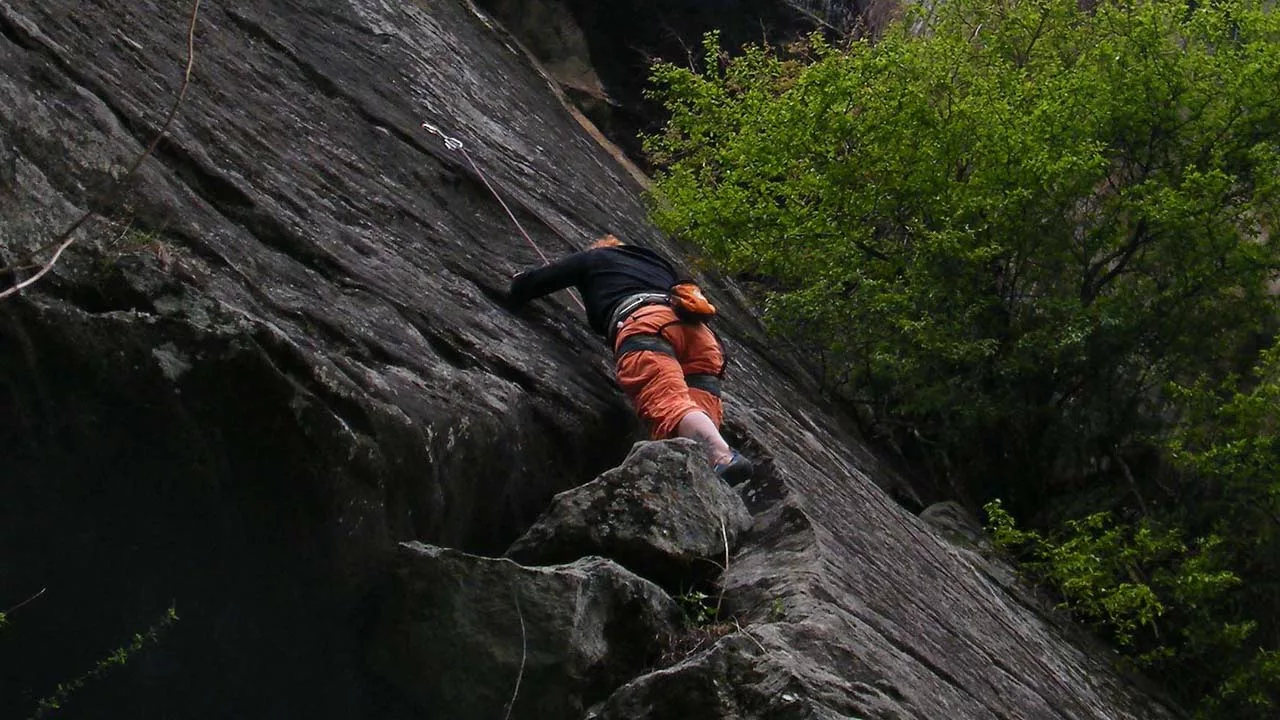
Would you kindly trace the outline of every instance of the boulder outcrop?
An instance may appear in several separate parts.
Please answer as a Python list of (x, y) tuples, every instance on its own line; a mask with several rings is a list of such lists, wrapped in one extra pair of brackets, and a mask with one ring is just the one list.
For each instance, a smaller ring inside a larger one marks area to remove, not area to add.
[[(87, 208), (96, 213), (49, 276), (0, 307), (0, 610), (47, 591), (9, 616), (0, 651), (0, 717), (20, 717), (174, 605), (181, 619), (158, 643), (68, 702), (66, 718), (449, 718), (447, 709), (430, 710), (369, 664), (384, 616), (379, 597), (401, 542), (420, 541), (473, 554), (498, 555), (530, 527), (556, 495), (618, 465), (639, 435), (611, 373), (611, 357), (564, 293), (514, 316), (496, 301), (510, 274), (610, 230), (678, 257), (680, 250), (648, 224), (639, 185), (565, 108), (541, 71), (495, 23), (464, 0), (394, 3), (369, 0), (256, 0), (201, 8), (191, 85), (169, 134), (120, 194), (106, 192), (148, 143), (183, 79), (190, 5), (0, 0), (0, 260), (3, 283), (32, 274), (27, 258)], [(996, 585), (889, 496), (911, 492), (880, 465), (793, 357), (767, 339), (733, 283), (707, 274), (700, 279), (722, 311), (717, 330), (730, 348), (727, 430), (734, 444), (769, 462), (746, 498), (756, 515), (721, 580), (727, 608), (744, 630), (685, 662), (625, 684), (600, 707), (610, 717), (658, 717), (682, 696), (668, 682), (692, 685), (689, 703), (729, 717), (785, 717), (789, 695), (814, 713), (913, 718), (1169, 718), (1175, 713)], [(486, 184), (493, 183), (538, 248), (523, 240)], [(425, 120), (464, 145), (466, 156), (420, 128)]]
[(506, 556), (526, 565), (545, 565), (568, 562), (593, 554), (607, 557), (675, 592), (697, 586), (719, 575), (751, 519), (741, 498), (710, 471), (703, 453), (692, 440), (677, 440), (638, 443), (620, 465), (590, 482), (556, 495), (546, 513), (507, 551)]
[(418, 543), (401, 543), (392, 565), (392, 585), (372, 649), (374, 666), (425, 715), (459, 719), (510, 717), (581, 718), (588, 706), (654, 663), (677, 632), (681, 614), (674, 601), (655, 585), (602, 558), (587, 558), (552, 568), (525, 568), (507, 560), (485, 558)]

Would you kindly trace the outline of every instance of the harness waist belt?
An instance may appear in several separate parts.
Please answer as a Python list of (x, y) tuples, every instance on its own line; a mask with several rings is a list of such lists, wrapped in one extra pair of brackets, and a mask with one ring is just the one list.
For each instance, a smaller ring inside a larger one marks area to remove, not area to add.
[(645, 292), (631, 295), (623, 298), (615, 307), (610, 317), (608, 327), (608, 338), (610, 345), (612, 345), (620, 325), (628, 316), (643, 306), (651, 304), (669, 304), (669, 297), (666, 293), (654, 292)]
[(620, 357), (631, 352), (644, 351), (653, 351), (676, 357), (676, 352), (673, 346), (666, 340), (660, 336), (651, 334), (634, 334), (624, 339), (619, 345), (616, 351), (616, 356)]
[[(662, 353), (674, 357), (676, 353), (674, 347), (666, 340), (660, 336), (648, 334), (636, 334), (625, 338), (619, 345), (617, 352), (618, 357), (634, 352), (649, 351)], [(717, 397), (721, 397), (721, 388), (720, 379), (717, 375), (705, 373), (693, 373), (684, 375), (687, 387), (705, 391)]]

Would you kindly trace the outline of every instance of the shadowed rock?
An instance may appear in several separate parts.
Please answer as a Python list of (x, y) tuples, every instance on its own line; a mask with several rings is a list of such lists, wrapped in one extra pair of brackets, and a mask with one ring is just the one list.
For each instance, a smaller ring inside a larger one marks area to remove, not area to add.
[(502, 718), (514, 696), (510, 718), (572, 718), (652, 662), (674, 635), (680, 610), (659, 587), (602, 558), (590, 558), (551, 568), (525, 568), (507, 560), (485, 558), (418, 543), (402, 543), (393, 564), (394, 580), (383, 623), (376, 635), (374, 663), (427, 716), (462, 720)]
[(956, 545), (978, 549), (988, 549), (990, 544), (980, 522), (962, 505), (954, 501), (933, 503), (919, 514), (920, 519), (934, 528), (944, 538)]
[(689, 586), (717, 575), (751, 520), (740, 497), (711, 472), (701, 449), (694, 440), (676, 440), (637, 443), (622, 464), (584, 485), (558, 494), (545, 514), (507, 551), (506, 556), (525, 564), (542, 565), (569, 562), (588, 555), (606, 556), (670, 589)]
[[(675, 665), (635, 679), (588, 713), (587, 720), (666, 720), (670, 718), (716, 718), (720, 720), (853, 720), (906, 720), (922, 716), (890, 685), (878, 686), (867, 681), (874, 675), (848, 663), (848, 658), (824, 657), (825, 662), (841, 661), (839, 673), (821, 665), (821, 627), (779, 624), (764, 626), (726, 636), (706, 650)], [(866, 674), (867, 680), (856, 679), (859, 671)]]

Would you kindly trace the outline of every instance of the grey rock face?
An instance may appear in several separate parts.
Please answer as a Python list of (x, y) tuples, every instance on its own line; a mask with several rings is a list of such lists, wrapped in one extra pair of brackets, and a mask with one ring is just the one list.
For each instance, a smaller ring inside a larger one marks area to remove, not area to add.
[[(1030, 643), (1059, 632), (1024, 606), (1019, 616), (987, 618), (981, 608), (993, 601), (1003, 604), (1011, 597), (973, 568), (968, 571), (978, 582), (972, 585), (952, 575), (945, 584), (978, 593), (967, 597), (947, 593), (949, 606), (912, 614), (907, 628), (888, 625), (908, 616), (877, 605), (884, 592), (850, 592), (849, 573), (857, 573), (864, 588), (878, 583), (863, 567), (836, 566), (836, 557), (848, 563), (855, 557), (833, 549), (827, 531), (815, 522), (814, 514), (788, 502), (761, 516), (723, 579), (728, 612), (737, 618), (736, 632), (674, 665), (636, 678), (591, 710), (589, 717), (605, 720), (644, 718), (709, 717), (742, 720), (761, 718), (849, 718), (885, 720), (1004, 717), (1011, 702), (1018, 710), (1014, 717), (1067, 719), (1088, 718), (1173, 718), (1179, 715), (1154, 699), (1131, 695), (1123, 702), (1100, 700), (1118, 690), (1103, 661), (1083, 654), (1034, 656), (1036, 649), (1007, 646), (996, 653), (992, 641), (999, 633), (986, 634), (982, 627), (993, 620)], [(936, 635), (929, 618), (966, 617), (972, 624), (967, 632)], [(1031, 684), (1011, 668), (1035, 664), (1043, 674)], [(938, 555), (936, 569), (957, 572), (950, 564), (967, 556)], [(919, 598), (902, 602), (936, 602), (940, 595), (916, 585)], [(973, 658), (995, 651), (970, 668), (955, 663), (957, 657)], [(890, 573), (881, 560), (869, 559), (882, 573), (904, 583), (904, 576)], [(1077, 695), (1048, 690), (1070, 686), (1077, 688)], [(1064, 635), (1049, 644), (1065, 644)]]
[[(668, 718), (716, 718), (724, 720), (903, 720), (920, 716), (890, 683), (875, 679), (875, 673), (847, 655), (823, 653), (837, 648), (823, 641), (819, 634), (831, 629), (814, 624), (794, 625), (779, 623), (759, 626), (727, 636), (708, 649), (673, 666), (636, 678), (589, 712), (590, 720), (664, 720)], [(826, 668), (820, 662), (834, 663)]]
[(1036, 611), (1039, 615), (1076, 642), (1088, 643), (1093, 641), (1084, 635), (1082, 629), (1071, 624), (1067, 613), (1056, 607), (1056, 602), (1041, 588), (1035, 586), (1021, 574), (1012, 558), (994, 546), (978, 519), (962, 505), (952, 500), (932, 504), (919, 514), (919, 518), (930, 526), (944, 540), (950, 545), (950, 552), (960, 557), (987, 581), (994, 584), (1015, 601)]
[(524, 564), (541, 565), (569, 562), (591, 554), (609, 558), (671, 589), (689, 586), (719, 574), (729, 552), (737, 546), (739, 537), (751, 522), (740, 496), (711, 473), (700, 447), (693, 440), (676, 440), (637, 443), (621, 465), (587, 484), (558, 494), (545, 514), (507, 551), (506, 556)]
[(508, 560), (484, 558), (415, 542), (400, 545), (393, 564), (394, 580), (383, 625), (375, 635), (374, 665), (428, 717), (492, 719), (504, 717), (509, 709), (512, 718), (580, 718), (588, 704), (597, 701), (652, 662), (674, 635), (680, 611), (659, 587), (599, 557), (553, 568), (524, 568)]
[[(628, 227), (633, 241), (654, 240), (633, 182), (573, 120), (537, 71), (464, 4), (264, 0), (202, 7), (192, 84), (170, 133), (115, 204), (101, 204), (102, 193), (145, 146), (181, 81), (190, 6), (18, 1), (0, 3), (1, 263), (48, 242), (87, 206), (102, 212), (43, 282), (0, 306), (0, 595), (51, 590), (0, 651), (0, 717), (25, 717), (36, 700), (148, 625), (174, 601), (183, 619), (143, 663), (123, 669), (95, 706), (101, 717), (376, 717), (396, 702), (365, 681), (361, 651), (366, 598), (396, 540), (419, 539), (497, 555), (525, 530), (555, 493), (615, 465), (633, 442), (633, 416), (611, 382), (609, 357), (564, 294), (516, 317), (492, 299), (514, 271), (539, 262), (465, 159), (419, 128), (427, 120), (462, 140), (545, 253), (559, 254), (604, 226)], [(23, 648), (43, 647), (39, 658), (21, 656)]]

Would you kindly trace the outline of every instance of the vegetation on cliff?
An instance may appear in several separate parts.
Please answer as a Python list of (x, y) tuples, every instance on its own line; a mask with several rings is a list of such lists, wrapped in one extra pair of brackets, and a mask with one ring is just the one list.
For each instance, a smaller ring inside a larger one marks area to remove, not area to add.
[(727, 271), (760, 281), (769, 327), (816, 357), (829, 390), (854, 406), (868, 433), (909, 457), (945, 491), (981, 504), (1001, 497), (991, 514), (1001, 540), (1026, 553), (1030, 567), (1139, 665), (1162, 670), (1174, 689), (1208, 717), (1272, 717), (1280, 703), (1280, 589), (1274, 581), (1280, 550), (1280, 450), (1272, 438), (1280, 421), (1280, 360), (1268, 348), (1277, 323), (1276, 281), (1280, 251), (1280, 17), (1262, 0), (1230, 0), (1201, 5), (1155, 0), (1104, 3), (1083, 11), (1074, 0), (957, 0), (910, 12), (878, 39), (833, 46), (821, 40), (785, 51), (750, 46), (732, 60), (708, 37), (703, 69), (657, 65), (653, 92), (671, 112), (670, 122), (645, 144), (660, 168), (653, 213), (662, 228), (697, 244)]

